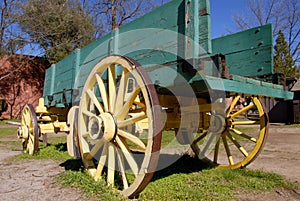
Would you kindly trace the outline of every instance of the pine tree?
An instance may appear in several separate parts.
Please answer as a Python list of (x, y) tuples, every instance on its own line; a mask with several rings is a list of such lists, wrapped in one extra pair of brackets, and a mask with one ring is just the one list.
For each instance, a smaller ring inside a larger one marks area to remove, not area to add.
[(285, 37), (282, 31), (280, 30), (278, 34), (278, 36), (276, 40), (275, 50), (274, 65), (275, 72), (284, 75), (284, 77), (291, 77), (296, 75), (296, 70), (297, 70), (294, 66), (295, 63), (291, 55), (290, 56), (290, 52), (288, 44), (285, 39)]

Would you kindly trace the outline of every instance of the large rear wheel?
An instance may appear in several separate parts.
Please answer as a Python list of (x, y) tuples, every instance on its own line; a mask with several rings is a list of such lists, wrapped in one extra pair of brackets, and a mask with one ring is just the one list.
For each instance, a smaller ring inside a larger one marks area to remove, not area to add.
[[(135, 196), (144, 189), (150, 180), (156, 168), (158, 160), (161, 141), (161, 130), (160, 109), (156, 92), (154, 87), (151, 83), (150, 79), (138, 63), (128, 58), (120, 56), (109, 56), (100, 61), (93, 69), (86, 80), (82, 93), (79, 107), (78, 120), (78, 134), (81, 154), (84, 165), (88, 172), (95, 180), (104, 179), (109, 184), (121, 190), (124, 196)], [(148, 129), (144, 129), (143, 133), (135, 133), (135, 123), (148, 119)]]

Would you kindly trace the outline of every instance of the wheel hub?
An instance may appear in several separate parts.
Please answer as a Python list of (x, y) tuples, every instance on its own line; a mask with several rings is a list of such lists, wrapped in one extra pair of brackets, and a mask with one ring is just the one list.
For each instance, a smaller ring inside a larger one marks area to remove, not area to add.
[(218, 133), (220, 134), (224, 132), (226, 130), (227, 126), (227, 122), (224, 116), (217, 114), (216, 115), (212, 115), (211, 124), (209, 128), (210, 131), (214, 133)]
[(24, 126), (19, 127), (18, 132), (18, 137), (19, 139), (23, 139), (23, 138), (27, 139), (29, 135), (29, 128), (27, 126), (23, 125)]
[(109, 113), (104, 113), (99, 116), (95, 116), (91, 117), (88, 124), (89, 134), (91, 138), (95, 140), (95, 139), (104, 138), (107, 142), (111, 141), (115, 138), (117, 127), (115, 121), (115, 120), (111, 114)]

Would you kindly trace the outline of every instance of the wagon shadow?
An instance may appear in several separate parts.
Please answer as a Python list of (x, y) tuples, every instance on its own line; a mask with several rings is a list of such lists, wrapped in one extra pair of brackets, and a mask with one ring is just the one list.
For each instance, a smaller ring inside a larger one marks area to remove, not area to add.
[(60, 164), (60, 166), (65, 168), (65, 170), (78, 171), (84, 171), (84, 166), (82, 162), (82, 159), (80, 158), (78, 159), (71, 159), (67, 160), (64, 162)]
[[(167, 177), (174, 174), (185, 173), (190, 173), (202, 171), (202, 170), (211, 168), (211, 166), (195, 157), (191, 157), (190, 155), (186, 154), (182, 155), (176, 154), (161, 154), (159, 158), (158, 164), (155, 172), (153, 177), (150, 181), (158, 180), (162, 178)], [(80, 158), (78, 159), (70, 159), (60, 164), (60, 166), (65, 168), (65, 170), (79, 171), (83, 171), (84, 170), (84, 166), (81, 159)]]
[[(191, 157), (190, 155), (186, 154), (181, 155), (177, 154), (161, 154), (159, 158), (158, 164), (152, 180), (155, 180), (170, 176), (170, 175), (174, 174), (183, 173), (190, 173), (202, 171), (202, 170), (211, 168), (213, 166), (211, 166), (197, 158), (198, 157)], [(60, 166), (65, 168), (65, 170), (80, 171), (84, 170), (84, 166), (82, 162), (81, 158), (77, 159), (70, 159), (60, 164)]]
[[(202, 161), (196, 157), (191, 157), (190, 155), (186, 154), (182, 155), (166, 154), (161, 154), (159, 160), (157, 170), (154, 174), (153, 179), (152, 177), (151, 181), (159, 180), (159, 179), (167, 177), (174, 174), (185, 173), (190, 173), (202, 171), (202, 170), (212, 168), (208, 164)], [(165, 166), (166, 162), (167, 164), (169, 162), (174, 162), (169, 165), (170, 166)]]

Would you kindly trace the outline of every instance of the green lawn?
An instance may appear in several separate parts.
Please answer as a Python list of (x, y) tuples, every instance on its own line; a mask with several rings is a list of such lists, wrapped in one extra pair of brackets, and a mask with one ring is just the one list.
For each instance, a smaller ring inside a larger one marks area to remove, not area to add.
[[(205, 200), (235, 200), (237, 195), (259, 194), (277, 188), (289, 188), (287, 189), (299, 188), (299, 185), (288, 181), (278, 174), (270, 173), (254, 170), (245, 169), (241, 170), (226, 170), (210, 169), (203, 163), (196, 159), (184, 156), (171, 166), (156, 172), (152, 180), (140, 195), (137, 200)], [(119, 194), (119, 192), (111, 187), (108, 187), (104, 181), (96, 182), (86, 174), (82, 165), (81, 160), (74, 160), (68, 155), (66, 147), (66, 136), (58, 137), (53, 134), (48, 136), (48, 140), (49, 146), (44, 147), (41, 142), (39, 152), (33, 156), (22, 154), (14, 157), (10, 160), (43, 159), (51, 159), (61, 161), (68, 170), (56, 178), (56, 182), (62, 186), (71, 186), (79, 188), (88, 196), (93, 196), (100, 200), (127, 200)], [(16, 128), (1, 128), (0, 133), (0, 144), (10, 147), (20, 148), (21, 141), (16, 138), (9, 141), (1, 141), (1, 138), (6, 138), (9, 136), (16, 135)], [(165, 139), (172, 139), (175, 135), (170, 132), (165, 134)]]

